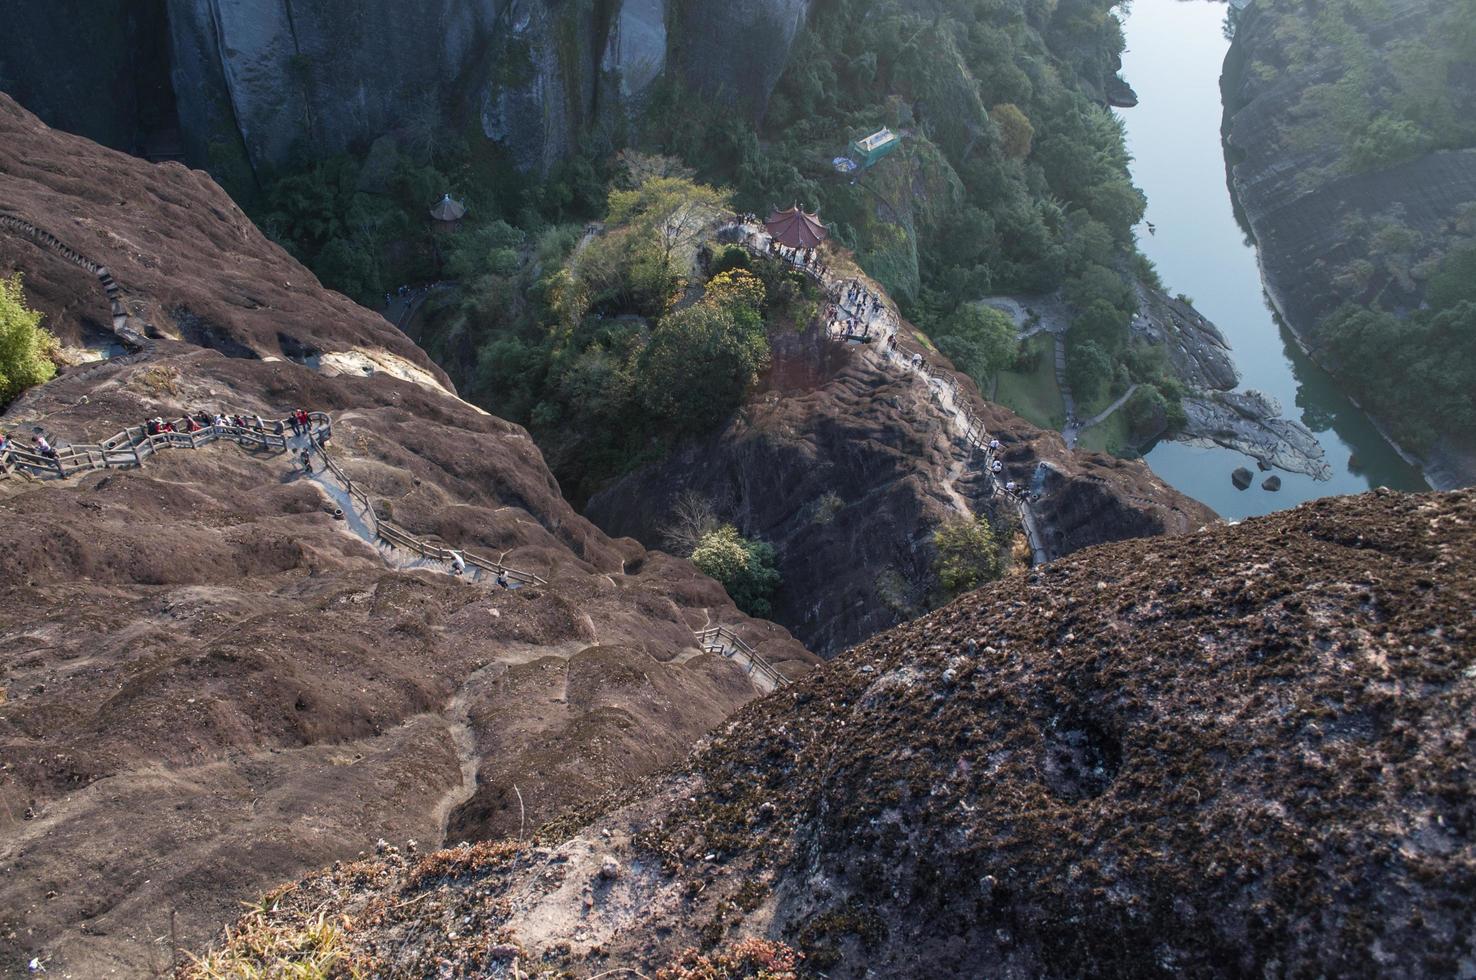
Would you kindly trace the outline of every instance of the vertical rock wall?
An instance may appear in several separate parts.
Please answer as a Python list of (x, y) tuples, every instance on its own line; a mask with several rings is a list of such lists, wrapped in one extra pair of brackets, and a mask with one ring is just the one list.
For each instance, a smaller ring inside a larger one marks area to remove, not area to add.
[(129, 152), (143, 153), (150, 108), (166, 98), (171, 134), (176, 116), (185, 159), (238, 189), (276, 168), (366, 145), (381, 134), (406, 127), (440, 125), (459, 135), (478, 129), (488, 138), (506, 144), (520, 168), (546, 171), (593, 129), (620, 125), (673, 62), (683, 81), (705, 96), (732, 104), (752, 118), (761, 116), (808, 10), (809, 0), (663, 0), (158, 0), (151, 6), (125, 0), (94, 0), (80, 16), (75, 4), (14, 0), (0, 6), (0, 87), (56, 125)]

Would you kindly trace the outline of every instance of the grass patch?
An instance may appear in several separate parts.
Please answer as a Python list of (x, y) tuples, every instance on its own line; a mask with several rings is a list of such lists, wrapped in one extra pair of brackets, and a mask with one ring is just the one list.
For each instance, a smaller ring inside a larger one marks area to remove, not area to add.
[(244, 980), (258, 978), (282, 978), (286, 980), (327, 980), (331, 977), (357, 978), (368, 975), (348, 954), (342, 925), (321, 915), (304, 926), (292, 922), (290, 916), (276, 922), (269, 909), (264, 906), (254, 908), (228, 935), (222, 947), (194, 960), (182, 973), (192, 980)]
[(1109, 453), (1115, 456), (1120, 456), (1133, 448), (1129, 435), (1125, 409), (1120, 409), (1103, 422), (1080, 432), (1077, 447), (1084, 450)]
[(1054, 337), (1048, 333), (1039, 333), (1025, 342), (1023, 350), (1031, 364), (1031, 369), (1024, 373), (1011, 370), (1000, 372), (996, 380), (994, 401), (1007, 407), (1036, 426), (1059, 431), (1065, 425), (1065, 410), (1055, 376), (1054, 359)]

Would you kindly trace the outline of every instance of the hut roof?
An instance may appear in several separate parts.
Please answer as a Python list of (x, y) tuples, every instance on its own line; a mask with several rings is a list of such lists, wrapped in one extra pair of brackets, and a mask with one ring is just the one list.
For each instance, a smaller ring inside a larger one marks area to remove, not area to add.
[(447, 222), (460, 220), (467, 213), (464, 205), (452, 199), (448, 193), (430, 209), (430, 215), (434, 220)]
[(775, 240), (787, 246), (795, 248), (812, 248), (817, 246), (828, 237), (828, 232), (816, 214), (803, 212), (796, 206), (782, 211), (774, 209), (766, 222), (766, 229)]

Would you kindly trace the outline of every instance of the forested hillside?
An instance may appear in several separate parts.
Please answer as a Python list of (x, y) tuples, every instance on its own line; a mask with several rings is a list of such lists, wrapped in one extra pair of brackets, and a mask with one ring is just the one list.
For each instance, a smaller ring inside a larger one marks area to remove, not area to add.
[(1263, 255), (1269, 289), (1290, 324), (1348, 388), (1409, 450), (1444, 457), (1476, 438), (1476, 163), (1476, 18), (1469, 4), (1418, 0), (1258, 0), (1246, 13), (1230, 20), (1236, 34), (1225, 73), (1226, 136), (1234, 190)]
[[(703, 201), (758, 212), (795, 202), (819, 209), (840, 245), (854, 249), (860, 266), (886, 286), (909, 319), (980, 383), (1015, 356), (1012, 343), (998, 349), (988, 317), (969, 301), (994, 293), (1043, 293), (1063, 286), (1079, 317), (1070, 342), (1073, 372), (1101, 390), (1133, 380), (1157, 383), (1173, 401), (1178, 389), (1155, 352), (1130, 348), (1128, 323), (1138, 306), (1131, 279), (1154, 276), (1134, 251), (1131, 228), (1142, 214), (1143, 196), (1130, 184), (1121, 128), (1104, 103), (1124, 40), (1105, 0), (959, 0), (928, 13), (886, 0), (848, 0), (812, 10), (760, 121), (726, 108), (721, 92), (704, 97), (674, 72), (660, 78), (627, 129), (589, 132), (579, 152), (543, 176), (519, 171), (496, 145), (434, 133), (377, 142), (365, 158), (345, 156), (314, 164), (269, 186), (256, 209), (260, 222), (331, 285), (373, 304), (398, 283), (444, 278), (461, 283), (455, 299), (433, 299), (429, 328), (418, 338), (488, 410), (530, 425), (575, 496), (662, 450), (649, 416), (619, 396), (619, 379), (685, 281), (597, 286), (574, 318), (560, 283), (591, 275), (589, 255), (572, 261), (589, 221), (602, 221), (615, 232), (596, 245), (607, 275), (625, 269), (640, 278), (647, 239), (608, 196), (639, 184), (618, 152), (621, 142), (652, 156)], [(902, 150), (859, 174), (838, 174), (831, 162), (853, 139), (886, 125), (902, 135)], [(470, 211), (458, 234), (436, 240), (426, 226), (423, 206), (448, 189), (464, 199)], [(807, 307), (791, 304), (792, 283), (775, 296), (770, 282), (765, 322), (803, 324)], [(626, 432), (602, 444), (603, 462), (591, 458), (593, 438), (565, 453), (558, 446), (576, 417), (588, 433)]]

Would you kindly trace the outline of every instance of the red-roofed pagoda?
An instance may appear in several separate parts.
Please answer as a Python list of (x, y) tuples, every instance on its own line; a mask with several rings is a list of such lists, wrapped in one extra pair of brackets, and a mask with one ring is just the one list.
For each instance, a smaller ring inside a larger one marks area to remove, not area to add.
[(782, 211), (775, 208), (765, 224), (766, 230), (775, 241), (792, 248), (803, 249), (815, 248), (828, 237), (828, 232), (816, 214), (804, 212), (796, 206)]

